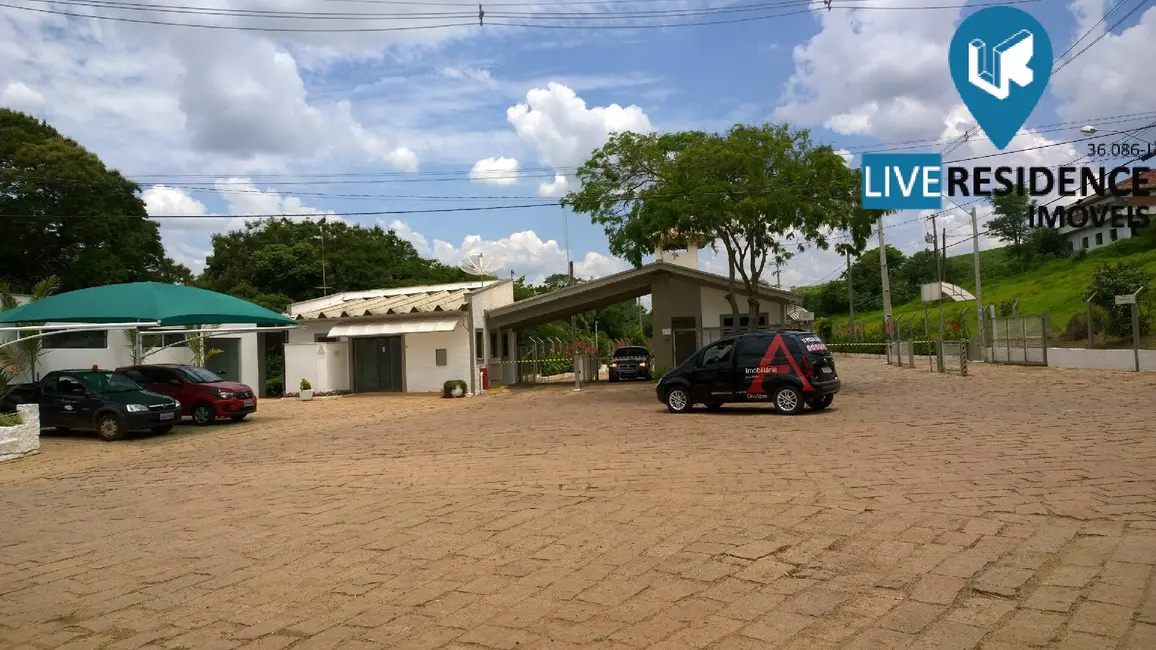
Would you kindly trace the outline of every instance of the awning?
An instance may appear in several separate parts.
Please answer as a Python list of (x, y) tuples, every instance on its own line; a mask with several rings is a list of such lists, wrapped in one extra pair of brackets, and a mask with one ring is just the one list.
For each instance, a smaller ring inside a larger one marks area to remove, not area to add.
[(459, 324), (460, 318), (454, 318), (429, 319), (429, 318), (367, 323), (350, 323), (337, 325), (330, 329), (327, 336), (332, 338), (343, 337), (361, 337), (391, 335), (411, 333), (444, 332), (452, 331)]
[(263, 325), (298, 325), (294, 320), (265, 308), (235, 297), (194, 287), (150, 282), (141, 282), (92, 287), (51, 296), (0, 313), (0, 323), (120, 323), (151, 322), (166, 326), (178, 326), (235, 323)]

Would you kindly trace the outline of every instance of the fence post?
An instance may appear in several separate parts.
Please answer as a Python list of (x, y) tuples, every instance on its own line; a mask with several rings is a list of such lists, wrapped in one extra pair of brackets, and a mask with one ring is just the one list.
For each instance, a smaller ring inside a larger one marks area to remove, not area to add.
[(1139, 344), (1140, 336), (1140, 325), (1138, 307), (1138, 294), (1145, 288), (1142, 286), (1137, 291), (1132, 294), (1133, 298), (1131, 306), (1131, 315), (1133, 335), (1134, 356), (1135, 366), (1135, 371), (1140, 372)]
[(1095, 298), (1098, 292), (1094, 292), (1085, 300), (1086, 306), (1086, 321), (1088, 345), (1089, 350), (1093, 349), (1094, 345), (1093, 320), (1092, 300)]

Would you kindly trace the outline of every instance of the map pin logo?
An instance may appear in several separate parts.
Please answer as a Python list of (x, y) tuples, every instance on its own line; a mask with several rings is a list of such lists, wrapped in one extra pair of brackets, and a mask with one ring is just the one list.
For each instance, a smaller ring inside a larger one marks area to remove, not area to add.
[(952, 78), (961, 98), (978, 124), (998, 150), (1004, 150), (1027, 120), (1042, 96), (1050, 78), (1054, 55), (1050, 38), (1041, 24), (1027, 12), (1016, 8), (1001, 6), (981, 9), (962, 21), (955, 33), (949, 46), (949, 65)]

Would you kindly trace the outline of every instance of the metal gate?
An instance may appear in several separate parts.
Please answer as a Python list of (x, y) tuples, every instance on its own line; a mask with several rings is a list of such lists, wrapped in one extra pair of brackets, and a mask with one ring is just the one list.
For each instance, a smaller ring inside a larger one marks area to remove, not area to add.
[(989, 361), (995, 363), (1026, 365), (1047, 365), (1047, 350), (1050, 344), (1050, 313), (996, 317), (991, 319), (991, 342)]

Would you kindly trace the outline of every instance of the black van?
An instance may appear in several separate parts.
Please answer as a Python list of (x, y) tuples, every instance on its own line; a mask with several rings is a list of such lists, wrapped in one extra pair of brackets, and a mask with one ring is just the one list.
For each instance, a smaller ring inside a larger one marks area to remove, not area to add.
[(773, 330), (745, 333), (719, 340), (708, 345), (661, 378), (657, 386), (657, 399), (675, 413), (688, 412), (695, 403), (705, 404), (710, 411), (732, 402), (770, 402), (779, 412), (792, 415), (801, 412), (805, 404), (816, 410), (825, 409), (842, 386), (832, 356), (820, 338), (812, 332), (799, 330)]

